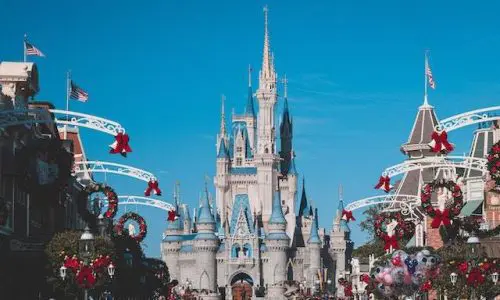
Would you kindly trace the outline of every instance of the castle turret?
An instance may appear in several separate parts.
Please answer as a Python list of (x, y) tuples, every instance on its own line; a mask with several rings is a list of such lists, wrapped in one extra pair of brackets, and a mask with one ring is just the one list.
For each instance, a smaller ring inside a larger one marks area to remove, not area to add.
[(309, 251), (309, 270), (307, 278), (309, 279), (308, 286), (314, 286), (317, 276), (318, 272), (321, 268), (321, 258), (320, 254), (321, 246), (321, 240), (318, 233), (318, 231), (317, 208), (315, 214), (312, 219), (311, 229), (309, 238), (307, 242), (307, 247)]
[(220, 132), (217, 139), (217, 154), (216, 171), (216, 175), (214, 178), (214, 183), (216, 190), (216, 206), (220, 208), (224, 208), (227, 204), (229, 183), (229, 179), (230, 173), (229, 174), (230, 164), (230, 156), (228, 146), (229, 141), (227, 135), (225, 127), (224, 96), (222, 98), (221, 121), (221, 125)]
[(257, 169), (257, 179), (259, 188), (258, 193), (258, 199), (263, 205), (263, 220), (265, 224), (268, 221), (271, 213), (273, 195), (276, 184), (277, 162), (278, 158), (275, 152), (276, 139), (275, 132), (275, 106), (277, 102), (277, 95), (276, 82), (277, 78), (271, 53), (268, 30), (267, 7), (264, 10), (265, 23), (264, 34), (264, 42), (262, 66), (259, 76), (259, 87), (256, 94), (258, 99), (259, 111), (257, 123), (258, 134), (257, 149), (255, 157), (255, 162)]
[(162, 259), (166, 264), (168, 268), (171, 280), (176, 279), (180, 281), (181, 279), (180, 277), (179, 252), (182, 245), (182, 227), (179, 218), (172, 222), (167, 220), (167, 226), (162, 243), (161, 247), (161, 251)]
[(273, 286), (268, 288), (268, 299), (280, 299), (280, 297), (284, 291), (282, 285), (286, 278), (287, 251), (289, 247), (290, 240), (286, 232), (286, 221), (282, 211), (279, 185), (274, 194), (272, 206), (272, 213), (268, 223), (268, 232), (265, 239), (268, 252), (269, 261), (265, 267), (265, 277), (268, 283)]
[(348, 263), (353, 244), (350, 240), (350, 230), (346, 221), (342, 217), (342, 212), (344, 208), (343, 199), (343, 190), (341, 184), (339, 187), (339, 202), (336, 215), (333, 224), (332, 231), (330, 235), (330, 247), (329, 252), (332, 259), (336, 261), (335, 279), (335, 283), (337, 286), (337, 296), (343, 296), (343, 289), (339, 287), (338, 278), (345, 278), (348, 271)]
[(204, 198), (202, 197), (201, 205), (198, 211), (197, 224), (196, 222), (197, 233), (193, 242), (193, 250), (196, 254), (196, 262), (199, 273), (191, 279), (194, 284), (194, 288), (202, 290), (203, 289), (215, 292), (217, 291), (217, 286), (216, 282), (217, 278), (216, 255), (219, 245), (219, 238), (215, 235), (216, 227), (215, 229), (216, 223), (210, 207), (207, 187), (206, 186)]

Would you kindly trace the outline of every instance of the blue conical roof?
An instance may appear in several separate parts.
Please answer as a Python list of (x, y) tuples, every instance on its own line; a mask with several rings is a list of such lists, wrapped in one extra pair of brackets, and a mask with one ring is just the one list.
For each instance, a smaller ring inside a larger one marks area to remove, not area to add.
[(305, 187), (305, 180), (303, 177), (302, 192), (298, 215), (301, 216), (303, 216), (307, 214), (308, 203), (307, 198)]
[(342, 218), (342, 213), (344, 209), (344, 206), (342, 198), (341, 200), (340, 198), (337, 213), (338, 216), (340, 216), (340, 225), (342, 230), (346, 232), (350, 232), (350, 229), (347, 223), (347, 221)]
[(316, 215), (313, 218), (313, 222), (311, 226), (311, 231), (310, 236), (308, 242), (310, 244), (320, 244), (321, 242), (318, 232), (318, 225), (317, 212), (317, 208), (315, 211)]
[(210, 207), (208, 197), (208, 191), (205, 192), (205, 197), (202, 197), (201, 206), (199, 209), (197, 222), (198, 224), (203, 223), (215, 223), (215, 220)]
[(254, 102), (252, 88), (250, 85), (248, 88), (248, 95), (247, 104), (245, 110), (245, 114), (253, 116), (255, 116)]
[(272, 205), (272, 212), (271, 217), (269, 223), (274, 224), (286, 224), (286, 221), (284, 217), (282, 209), (281, 204), (280, 190), (278, 189), (274, 194)]
[(226, 147), (224, 139), (221, 139), (219, 146), (218, 152), (217, 154), (217, 158), (229, 158), (229, 154)]

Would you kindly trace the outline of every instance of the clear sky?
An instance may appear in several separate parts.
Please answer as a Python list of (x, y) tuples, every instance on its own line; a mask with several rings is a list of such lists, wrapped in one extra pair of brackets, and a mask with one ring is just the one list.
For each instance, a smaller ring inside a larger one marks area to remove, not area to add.
[[(294, 147), (299, 174), (305, 175), (308, 195), (319, 208), (320, 225), (330, 229), (337, 204), (337, 186), (343, 183), (345, 202), (379, 194), (373, 187), (383, 169), (405, 159), (398, 148), (407, 140), (418, 106), (422, 103), (424, 80), (424, 49), (430, 49), (431, 65), (438, 88), (430, 92), (429, 99), (440, 118), (482, 107), (498, 105), (500, 89), (500, 33), (499, 4), (494, 1), (464, 4), (454, 1), (331, 1), (268, 1), (271, 42), (278, 74), (289, 77), (289, 99), (294, 122)], [(71, 68), (76, 83), (90, 93), (89, 103), (71, 102), (71, 110), (109, 118), (123, 124), (130, 134), (133, 153), (126, 159), (106, 153), (113, 137), (91, 130), (81, 129), (88, 157), (133, 165), (154, 172), (159, 179), (166, 200), (170, 200), (175, 180), (181, 181), (182, 199), (193, 207), (204, 184), (204, 175), (213, 176), (215, 169), (215, 137), (219, 128), (220, 94), (227, 95), (226, 108), (242, 112), (246, 100), (248, 63), (260, 70), (263, 39), (263, 1), (34, 1), (0, 0), (0, 17), (3, 23), (0, 50), (0, 60), (10, 61), (23, 60), (23, 33), (48, 57), (29, 59), (39, 64), (41, 91), (36, 99), (52, 101), (59, 108), (65, 108), (65, 72)], [(142, 207), (128, 207), (145, 217), (150, 228), (144, 247), (148, 255), (159, 256), (159, 243), (167, 214), (157, 209)], [(121, 194), (142, 195), (146, 184), (126, 177), (107, 175), (107, 182)], [(467, 151), (474, 128), (469, 127), (452, 133), (449, 139), (457, 144), (456, 155)], [(352, 224), (354, 240), (358, 245), (366, 240)], [(361, 212), (356, 211), (355, 216), (361, 219)], [(280, 100), (277, 111), (283, 108)]]

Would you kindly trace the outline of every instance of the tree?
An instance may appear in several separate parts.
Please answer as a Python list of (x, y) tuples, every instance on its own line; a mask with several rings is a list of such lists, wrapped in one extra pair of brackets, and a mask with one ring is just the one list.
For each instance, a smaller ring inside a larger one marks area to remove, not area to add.
[[(60, 268), (64, 263), (65, 256), (69, 256), (78, 255), (78, 248), (81, 232), (72, 230), (55, 234), (51, 241), (46, 246), (45, 251), (50, 265), (47, 267), (48, 277), (48, 281), (56, 291), (62, 292), (66, 295), (71, 296), (77, 296), (80, 290), (74, 279), (74, 274), (68, 270), (66, 280), (62, 281), (60, 277)], [(113, 243), (108, 239), (101, 237), (95, 237), (95, 258), (97, 255), (110, 256), (114, 262), (116, 259)], [(100, 277), (96, 284), (96, 289), (104, 285), (107, 279)]]
[[(475, 290), (478, 299), (480, 295), (488, 299), (493, 299), (500, 294), (500, 285), (494, 285), (490, 278), (486, 278), (485, 282), (477, 288), (472, 287), (467, 283), (466, 278), (461, 272), (457, 271), (457, 264), (471, 259), (467, 256), (470, 253), (469, 244), (459, 241), (457, 244), (444, 247), (436, 250), (442, 261), (439, 274), (437, 278), (433, 280), (432, 284), (434, 288), (438, 290), (442, 293), (446, 293), (449, 299), (467, 298), (468, 299), (473, 289)], [(454, 272), (458, 274), (456, 285), (451, 284), (450, 275)], [(483, 261), (486, 257), (485, 253), (481, 251), (479, 256), (478, 261)]]

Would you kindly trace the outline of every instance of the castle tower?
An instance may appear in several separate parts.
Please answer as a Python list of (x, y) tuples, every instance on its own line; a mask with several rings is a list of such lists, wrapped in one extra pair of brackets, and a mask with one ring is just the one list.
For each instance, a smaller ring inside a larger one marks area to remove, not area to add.
[(277, 76), (274, 69), (274, 64), (270, 49), (268, 29), (267, 8), (265, 6), (264, 11), (265, 22), (263, 55), (262, 68), (259, 75), (259, 87), (257, 91), (257, 96), (259, 107), (258, 123), (257, 126), (258, 132), (257, 149), (255, 157), (255, 164), (257, 168), (258, 198), (263, 208), (262, 212), (264, 224), (269, 220), (271, 213), (273, 194), (277, 185), (277, 164), (278, 158), (275, 152), (275, 143), (276, 143), (274, 119), (275, 107), (277, 101), (276, 78)]
[(343, 189), (341, 185), (339, 187), (339, 203), (336, 215), (330, 236), (330, 245), (329, 252), (332, 259), (336, 261), (335, 277), (334, 281), (337, 287), (337, 297), (343, 297), (343, 289), (339, 287), (338, 280), (340, 278), (346, 278), (346, 274), (348, 273), (348, 263), (353, 244), (350, 240), (350, 230), (346, 221), (342, 217), (342, 212), (344, 208), (343, 199)]
[(205, 187), (205, 194), (202, 198), (201, 205), (198, 212), (198, 216), (196, 225), (197, 229), (197, 233), (193, 242), (193, 250), (196, 254), (196, 265), (199, 272), (192, 279), (194, 284), (194, 288), (200, 290), (205, 289), (213, 292), (217, 292), (217, 278), (216, 255), (219, 245), (219, 240), (215, 233), (216, 229), (215, 227), (216, 223), (210, 207), (207, 187)]
[(268, 223), (268, 232), (265, 238), (269, 260), (264, 266), (264, 275), (267, 283), (269, 284), (267, 298), (270, 299), (281, 299), (284, 292), (283, 282), (286, 280), (287, 251), (289, 247), (289, 238), (285, 231), (286, 229), (286, 221), (281, 206), (281, 201), (279, 187), (275, 192), (272, 205), (272, 213)]
[(217, 138), (217, 146), (216, 175), (214, 179), (214, 183), (216, 190), (216, 206), (224, 209), (219, 214), (223, 214), (227, 205), (227, 200), (229, 197), (228, 193), (230, 172), (229, 173), (230, 165), (230, 158), (228, 146), (228, 142), (229, 142), (226, 130), (225, 120), (224, 103), (225, 98), (226, 97), (222, 96), (221, 105), (221, 120), (220, 131)]
[(255, 153), (256, 143), (256, 126), (257, 128), (256, 115), (254, 105), (254, 99), (252, 87), (252, 69), (249, 65), (248, 72), (248, 92), (247, 103), (245, 109), (245, 117), (244, 122), (245, 120), (247, 126), (248, 136), (251, 147), (252, 153)]
[(168, 268), (171, 280), (177, 279), (177, 280), (181, 281), (180, 275), (179, 254), (180, 249), (182, 245), (182, 230), (180, 222), (181, 222), (180, 218), (172, 222), (167, 221), (167, 226), (164, 237), (162, 241), (161, 250), (162, 259), (166, 264)]
[(309, 269), (307, 277), (308, 281), (307, 286), (314, 286), (316, 280), (318, 276), (318, 273), (321, 269), (321, 257), (320, 253), (321, 247), (321, 240), (319, 236), (318, 231), (317, 209), (315, 209), (315, 214), (312, 219), (311, 229), (309, 238), (307, 242), (307, 246), (309, 251)]

